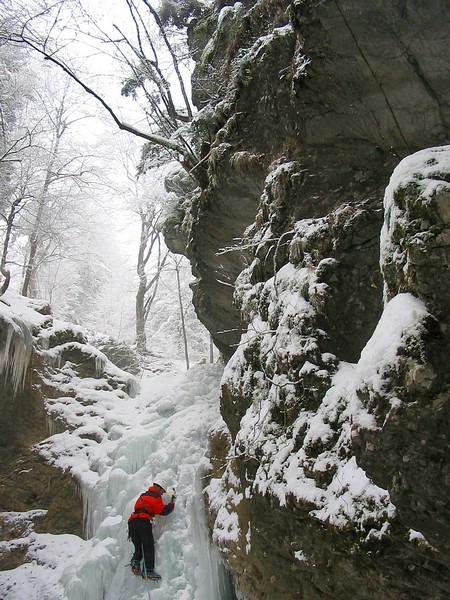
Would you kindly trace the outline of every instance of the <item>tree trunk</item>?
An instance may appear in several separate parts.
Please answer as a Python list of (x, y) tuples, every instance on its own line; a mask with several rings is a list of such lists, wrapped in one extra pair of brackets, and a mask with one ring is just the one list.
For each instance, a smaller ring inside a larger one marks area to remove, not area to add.
[[(31, 286), (32, 280), (34, 279), (35, 269), (35, 261), (37, 250), (38, 241), (37, 240), (37, 236), (33, 233), (32, 237), (30, 241), (30, 248), (22, 285), (21, 294), (28, 297)], [(36, 221), (35, 228), (37, 225)]]
[(213, 339), (211, 335), (209, 337), (209, 348), (210, 354), (209, 359), (210, 357), (210, 363), (213, 364), (214, 362), (214, 348)]
[(45, 178), (40, 196), (38, 202), (38, 208), (34, 225), (30, 238), (30, 249), (26, 266), (21, 292), (23, 296), (28, 296), (30, 291), (31, 287), (35, 288), (36, 270), (36, 257), (39, 246), (41, 242), (41, 229), (45, 205), (48, 195), (49, 189), (54, 179), (54, 169), (55, 163), (58, 157), (61, 139), (69, 125), (64, 121), (65, 101), (66, 96), (65, 92), (61, 102), (57, 110), (55, 120), (55, 129), (53, 132), (53, 138), (50, 150), (50, 159), (46, 167)]
[(176, 263), (175, 269), (176, 269), (177, 284), (179, 304), (181, 321), (181, 326), (184, 349), (185, 360), (186, 364), (186, 369), (189, 370), (190, 366), (189, 361), (189, 357), (187, 337), (182, 299), (181, 292), (181, 286), (179, 270), (179, 263)]
[[(145, 330), (151, 307), (156, 295), (162, 271), (168, 256), (168, 251), (162, 258), (161, 253), (161, 236), (158, 226), (161, 211), (159, 210), (141, 210), (139, 213), (141, 220), (141, 228), (136, 270), (139, 278), (139, 283), (136, 295), (135, 309), (136, 319), (136, 344), (139, 352), (146, 352), (147, 349), (146, 344), (147, 342)], [(156, 273), (149, 279), (146, 270), (147, 265), (152, 255), (156, 244), (157, 250), (157, 266)]]
[(10, 283), (11, 273), (6, 267), (8, 250), (14, 221), (16, 215), (23, 200), (23, 198), (17, 198), (12, 204), (10, 211), (6, 220), (6, 227), (2, 256), (0, 262), (0, 272), (4, 279), (0, 288), (0, 297), (7, 291)]
[(147, 349), (146, 346), (146, 336), (145, 327), (146, 323), (145, 314), (144, 304), (145, 296), (145, 283), (143, 284), (141, 280), (140, 282), (136, 296), (136, 344), (138, 352), (145, 353)]

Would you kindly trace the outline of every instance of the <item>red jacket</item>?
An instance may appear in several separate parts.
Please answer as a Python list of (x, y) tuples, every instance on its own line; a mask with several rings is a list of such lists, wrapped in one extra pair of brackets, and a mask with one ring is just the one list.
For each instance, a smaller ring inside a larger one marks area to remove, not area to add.
[(172, 501), (165, 505), (162, 500), (160, 493), (152, 486), (147, 491), (140, 495), (134, 506), (134, 511), (131, 515), (128, 521), (129, 522), (135, 519), (140, 518), (151, 520), (156, 515), (168, 515), (174, 510), (174, 502)]

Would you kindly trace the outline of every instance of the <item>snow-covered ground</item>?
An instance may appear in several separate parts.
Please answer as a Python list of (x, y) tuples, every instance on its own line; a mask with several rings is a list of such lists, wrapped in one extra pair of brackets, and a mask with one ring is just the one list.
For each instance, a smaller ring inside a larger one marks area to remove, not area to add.
[[(85, 507), (87, 531), (93, 535), (87, 541), (73, 535), (36, 534), (31, 528), (27, 536), (29, 562), (13, 570), (0, 572), (0, 599), (21, 600), (32, 598), (43, 600), (151, 599), (156, 600), (225, 600), (231, 596), (224, 572), (209, 544), (203, 511), (201, 479), (207, 462), (207, 431), (220, 419), (218, 393), (222, 367), (218, 365), (200, 365), (183, 374), (169, 373), (140, 381), (140, 393), (133, 399), (120, 392), (87, 390), (89, 383), (80, 384), (79, 399), (88, 393), (94, 393), (96, 402), (87, 409), (74, 398), (61, 398), (50, 407), (53, 416), (58, 414), (74, 426), (72, 431), (53, 435), (41, 445), (41, 449), (52, 462), (71, 471), (79, 481)], [(175, 511), (167, 517), (158, 517), (154, 530), (156, 542), (156, 568), (163, 578), (161, 583), (147, 582), (133, 576), (128, 566), (134, 546), (127, 539), (127, 521), (137, 496), (147, 488), (158, 475), (171, 480), (178, 493)], [(10, 512), (6, 517), (13, 521), (18, 515)]]
[[(140, 391), (134, 398), (93, 378), (78, 379), (69, 367), (60, 369), (57, 380), (47, 382), (63, 392), (59, 398), (48, 401), (48, 412), (56, 432), (59, 420), (69, 424), (69, 430), (55, 434), (41, 444), (40, 449), (53, 464), (70, 471), (79, 483), (85, 506), (87, 541), (71, 535), (36, 534), (30, 527), (26, 535), (29, 562), (13, 570), (0, 573), (0, 600), (58, 600), (136, 599), (169, 600), (228, 600), (232, 595), (216, 554), (210, 549), (203, 510), (201, 477), (207, 465), (207, 431), (224, 427), (219, 411), (219, 388), (223, 369), (218, 365), (200, 365), (183, 374), (168, 373), (140, 381)], [(335, 527), (357, 526), (372, 539), (385, 535), (396, 510), (387, 491), (372, 484), (351, 453), (352, 434), (358, 429), (379, 427), (361, 399), (361, 389), (367, 397), (384, 393), (392, 412), (402, 404), (395, 391), (384, 391), (385, 382), (405, 355), (401, 347), (420, 340), (428, 310), (423, 302), (409, 293), (399, 293), (386, 303), (382, 317), (356, 364), (339, 363), (318, 408), (300, 411), (292, 425), (293, 433), (274, 429), (270, 411), (277, 407), (280, 387), (296, 402), (294, 384), (280, 375), (271, 382), (260, 371), (253, 374), (244, 354), (256, 338), (268, 365), (275, 354), (296, 353), (301, 341), (292, 322), (312, 315), (312, 306), (297, 292), (308, 284), (309, 295), (322, 291), (310, 277), (308, 268), (285, 265), (272, 280), (263, 283), (270, 313), (281, 313), (277, 333), (257, 314), (248, 313), (252, 318), (247, 333), (227, 366), (222, 381), (238, 393), (248, 380), (254, 400), (242, 420), (234, 445), (249, 456), (264, 456), (252, 486), (262, 494), (269, 493), (284, 506), (288, 495), (315, 504), (311, 516)], [(137, 497), (159, 476), (171, 479), (178, 492), (177, 509), (168, 517), (159, 519), (154, 531), (157, 542), (156, 568), (164, 577), (160, 584), (145, 582), (132, 576), (128, 567), (133, 547), (127, 540), (127, 521)], [(395, 251), (391, 236), (396, 221), (404, 217), (394, 203), (394, 192), (402, 181), (420, 188), (425, 200), (446, 184), (440, 173), (448, 172), (449, 156), (448, 147), (428, 150), (408, 158), (396, 169), (386, 193), (385, 209), (390, 218), (381, 235), (381, 260), (403, 260)], [(31, 325), (40, 326), (46, 320), (28, 305), (16, 306), (9, 295), (10, 307), (3, 303), (2, 316), (11, 332), (0, 355), (0, 372), (8, 373), (16, 387), (20, 387), (29, 357), (24, 344), (28, 332), (16, 319), (17, 315)], [(237, 513), (234, 509), (243, 497), (224, 485), (233, 475), (230, 465), (222, 479), (213, 479), (208, 489), (210, 504), (217, 515), (213, 537), (219, 547), (240, 539)], [(318, 484), (309, 472), (321, 473), (328, 469), (334, 474), (328, 485)], [(322, 224), (316, 220), (298, 225), (302, 239)], [(320, 367), (306, 360), (299, 375), (315, 372), (320, 379)], [(308, 561), (302, 548), (292, 548), (292, 560)], [(250, 305), (260, 292), (242, 284)], [(103, 369), (106, 357), (91, 347), (89, 352)], [(126, 380), (126, 374), (109, 366), (108, 377)], [(304, 429), (303, 446), (296, 449), (295, 435)], [(424, 537), (420, 532), (409, 531), (409, 541)], [(20, 515), (11, 512), (2, 518), (13, 521)], [(316, 444), (321, 451), (318, 456), (308, 449)], [(0, 542), (11, 547), (24, 541)], [(427, 167), (421, 176), (419, 166), (426, 162)], [(315, 343), (313, 334), (307, 343)]]

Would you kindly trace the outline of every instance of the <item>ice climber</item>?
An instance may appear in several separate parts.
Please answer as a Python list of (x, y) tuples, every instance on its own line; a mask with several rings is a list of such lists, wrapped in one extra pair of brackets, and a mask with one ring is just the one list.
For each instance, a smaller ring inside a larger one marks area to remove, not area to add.
[[(154, 571), (155, 555), (154, 541), (152, 529), (153, 522), (155, 515), (161, 515), (165, 516), (171, 513), (175, 506), (175, 502), (176, 494), (175, 489), (171, 489), (171, 500), (168, 504), (164, 504), (162, 497), (166, 492), (165, 483), (161, 480), (160, 483), (154, 482), (152, 486), (145, 492), (140, 495), (135, 504), (133, 512), (128, 520), (128, 526), (129, 538), (134, 545), (135, 550), (130, 563), (132, 572), (136, 575), (141, 575), (145, 578), (158, 580), (162, 577)], [(143, 558), (143, 568), (140, 567)]]

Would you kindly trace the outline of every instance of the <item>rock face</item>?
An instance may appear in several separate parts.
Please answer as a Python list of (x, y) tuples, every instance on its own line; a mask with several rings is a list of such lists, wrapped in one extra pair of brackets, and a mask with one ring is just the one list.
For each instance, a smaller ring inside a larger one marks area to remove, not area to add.
[[(342, 204), (372, 203), (373, 210), (380, 209), (382, 194), (394, 166), (403, 157), (426, 146), (444, 143), (448, 134), (449, 112), (447, 88), (448, 50), (446, 25), (441, 17), (447, 8), (443, 1), (429, 7), (420, 2), (376, 2), (364, 7), (358, 2), (327, 2), (238, 2), (228, 6), (218, 2), (212, 13), (191, 26), (190, 41), (196, 67), (193, 79), (194, 100), (200, 110), (194, 122), (196, 135), (209, 185), (192, 201), (189, 218), (182, 217), (189, 242), (187, 250), (197, 277), (195, 300), (199, 316), (212, 332), (217, 345), (228, 358), (240, 336), (240, 315), (233, 307), (232, 297), (234, 281), (248, 258), (244, 249), (224, 251), (238, 245), (247, 226), (253, 224), (267, 176), (280, 164), (290, 163), (290, 176), (278, 186), (282, 197), (273, 198), (273, 235), (288, 228), (291, 220), (323, 216)], [(174, 248), (183, 228), (173, 223), (169, 237)], [(362, 232), (356, 244), (370, 244), (372, 230), (368, 227), (368, 236)]]
[[(85, 378), (98, 381), (101, 388), (119, 388), (129, 395), (133, 393), (134, 377), (121, 378), (117, 376), (118, 369), (111, 370), (106, 356), (87, 344), (85, 337), (80, 329), (54, 322), (48, 305), (7, 293), (0, 299), (0, 373), (2, 380), (0, 392), (0, 513), (0, 527), (3, 543), (0, 552), (0, 570), (15, 568), (27, 560), (27, 539), (31, 531), (59, 534), (70, 533), (80, 536), (85, 534), (85, 518), (81, 493), (78, 484), (72, 475), (52, 465), (40, 450), (40, 444), (52, 434), (66, 429), (68, 424), (56, 422), (52, 417), (52, 403), (61, 397), (75, 396), (77, 391), (69, 382), (76, 377), (78, 382)], [(17, 318), (16, 314), (24, 314), (24, 319)]]
[[(228, 361), (222, 385), (223, 426), (212, 437), (212, 478), (207, 490), (212, 535), (233, 572), (238, 588), (247, 600), (282, 598), (444, 599), (448, 585), (448, 371), (449, 343), (448, 320), (448, 164), (441, 154), (415, 155), (418, 150), (448, 143), (449, 119), (448, 75), (449, 53), (444, 3), (330, 1), (263, 1), (217, 3), (209, 14), (191, 24), (189, 39), (196, 64), (192, 90), (199, 111), (192, 126), (208, 184), (190, 193), (167, 229), (169, 243), (179, 251), (184, 245), (197, 279), (194, 296), (197, 312)], [(392, 181), (385, 210), (382, 201), (395, 166), (412, 154), (412, 172)]]
[[(389, 374), (390, 386), (381, 394), (365, 389), (365, 401), (376, 418), (378, 429), (362, 432), (358, 454), (362, 464), (376, 481), (388, 489), (402, 519), (421, 532), (438, 549), (449, 564), (450, 556), (450, 535), (447, 498), (450, 494), (450, 468), (448, 458), (448, 440), (450, 428), (449, 379), (447, 363), (450, 352), (449, 320), (450, 210), (450, 146), (416, 153), (405, 159), (394, 173), (385, 196), (386, 219), (382, 234), (382, 269), (385, 281), (386, 296), (389, 300), (404, 291), (409, 291), (424, 302), (431, 312), (422, 335), (416, 336), (401, 360), (401, 366)], [(394, 397), (400, 399), (389, 411), (386, 401)], [(376, 458), (380, 456), (389, 456), (388, 464), (382, 463)], [(369, 446), (370, 452), (363, 452)]]
[[(39, 532), (82, 534), (83, 520), (82, 503), (77, 485), (70, 475), (46, 463), (36, 450), (35, 445), (49, 435), (47, 417), (44, 402), (47, 388), (43, 380), (45, 368), (42, 357), (32, 350), (33, 341), (32, 333), (36, 334), (32, 326), (0, 314), (1, 350), (10, 356), (9, 361), (2, 361), (2, 384), (0, 394), (0, 506), (3, 514), (17, 513), (12, 531), (8, 526), (8, 516), (1, 519), (2, 540), (10, 541), (0, 554), (0, 570), (14, 568), (26, 560), (26, 544), (20, 542), (20, 538), (33, 529)], [(48, 305), (38, 306), (37, 319), (45, 326), (51, 319)], [(8, 300), (3, 298), (2, 307), (9, 306)], [(17, 522), (24, 524), (17, 531)]]

